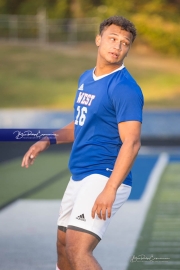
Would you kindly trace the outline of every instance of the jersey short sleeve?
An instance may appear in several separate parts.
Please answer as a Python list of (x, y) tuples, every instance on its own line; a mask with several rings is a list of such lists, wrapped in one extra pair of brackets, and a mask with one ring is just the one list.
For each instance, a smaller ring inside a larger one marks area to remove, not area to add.
[(127, 84), (126, 81), (122, 84), (122, 83), (117, 84), (115, 88), (114, 88), (111, 96), (113, 105), (115, 110), (116, 114), (117, 123), (128, 121), (138, 121), (142, 123), (142, 111), (144, 103), (143, 95), (141, 90), (139, 86), (135, 83), (134, 82), (128, 83)]

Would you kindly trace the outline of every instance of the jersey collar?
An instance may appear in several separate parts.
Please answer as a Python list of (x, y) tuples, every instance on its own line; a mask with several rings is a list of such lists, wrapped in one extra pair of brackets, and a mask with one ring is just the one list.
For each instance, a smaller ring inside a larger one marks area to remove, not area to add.
[(120, 67), (112, 72), (104, 75), (98, 76), (95, 75), (95, 72), (96, 66), (93, 70), (93, 79), (96, 81), (101, 79), (113, 73), (123, 69), (125, 67), (123, 63), (121, 66), (122, 67)]

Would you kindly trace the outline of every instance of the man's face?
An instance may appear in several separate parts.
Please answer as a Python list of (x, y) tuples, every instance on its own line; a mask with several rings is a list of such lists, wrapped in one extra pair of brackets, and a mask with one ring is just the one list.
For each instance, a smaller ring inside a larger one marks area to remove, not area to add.
[(121, 29), (122, 28), (113, 24), (104, 29), (104, 30), (100, 36), (99, 34), (96, 38), (96, 44), (99, 48), (98, 49), (98, 60), (103, 64), (121, 65), (122, 64), (125, 57), (126, 57), (132, 43), (132, 38), (133, 38), (131, 33)]

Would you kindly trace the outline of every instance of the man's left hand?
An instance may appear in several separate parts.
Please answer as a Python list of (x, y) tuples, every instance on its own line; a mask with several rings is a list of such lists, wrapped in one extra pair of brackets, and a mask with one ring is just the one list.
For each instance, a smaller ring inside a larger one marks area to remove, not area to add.
[(107, 186), (106, 186), (102, 192), (99, 195), (96, 200), (92, 209), (92, 218), (95, 218), (95, 213), (101, 219), (106, 220), (106, 217), (110, 218), (111, 216), (112, 206), (115, 200), (116, 195), (116, 191), (114, 188)]

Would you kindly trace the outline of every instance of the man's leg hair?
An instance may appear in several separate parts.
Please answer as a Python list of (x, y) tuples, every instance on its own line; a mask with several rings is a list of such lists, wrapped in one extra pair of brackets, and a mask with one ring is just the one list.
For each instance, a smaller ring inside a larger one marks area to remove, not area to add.
[(66, 236), (66, 250), (68, 259), (72, 268), (72, 270), (102, 270), (101, 266), (99, 264), (93, 255), (93, 251), (99, 242), (99, 241), (95, 236), (85, 232), (69, 229), (67, 229)]

